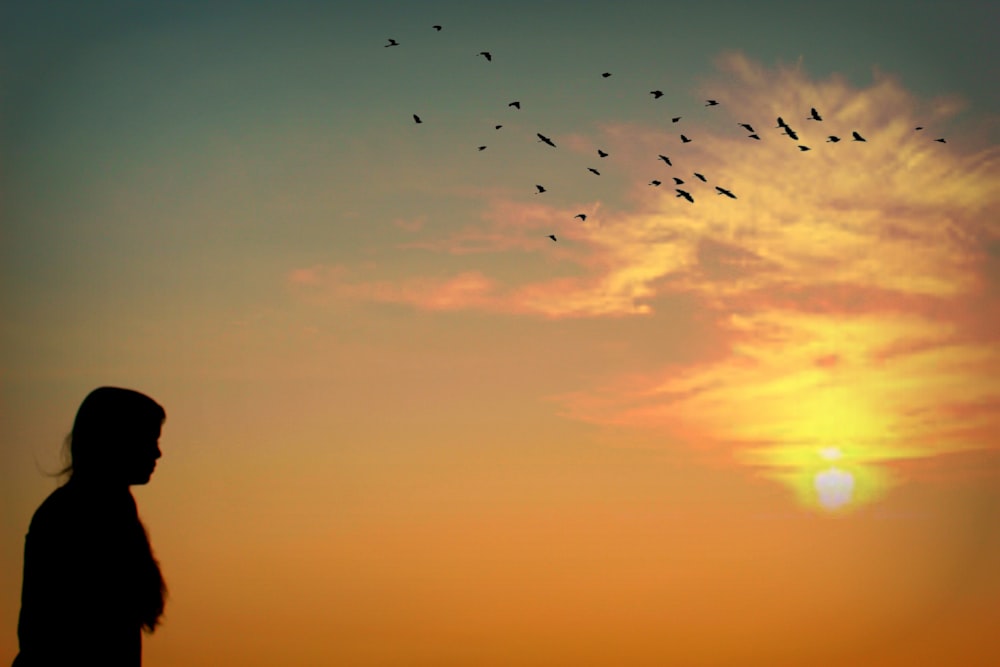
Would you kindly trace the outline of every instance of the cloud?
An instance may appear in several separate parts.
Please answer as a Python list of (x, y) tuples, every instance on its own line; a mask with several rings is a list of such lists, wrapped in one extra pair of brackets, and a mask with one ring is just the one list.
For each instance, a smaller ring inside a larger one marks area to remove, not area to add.
[(330, 267), (321, 265), (292, 271), (288, 277), (289, 284), (298, 288), (318, 288), (322, 296), (328, 298), (406, 304), (425, 310), (441, 311), (485, 306), (494, 300), (495, 282), (478, 272), (468, 271), (444, 278), (419, 277), (401, 281), (377, 280), (360, 280), (353, 277), (360, 272), (343, 265)]
[(426, 216), (418, 216), (413, 218), (397, 218), (392, 221), (392, 224), (397, 227), (406, 231), (413, 232), (420, 231), (424, 226), (426, 222)]
[[(467, 309), (558, 318), (645, 316), (657, 309), (659, 296), (690, 294), (716, 319), (722, 357), (607, 379), (606, 384), (553, 397), (565, 417), (598, 424), (668, 433), (724, 458), (765, 467), (792, 464), (819, 451), (839, 447), (848, 460), (871, 463), (994, 447), (1000, 430), (1000, 365), (997, 250), (1000, 245), (1000, 148), (969, 143), (959, 133), (941, 145), (936, 128), (966, 108), (963, 100), (947, 97), (925, 101), (908, 92), (895, 77), (874, 69), (872, 85), (858, 89), (840, 75), (814, 80), (798, 65), (767, 68), (736, 52), (718, 57), (719, 75), (701, 83), (698, 95), (723, 101), (695, 118), (685, 118), (683, 130), (614, 123), (599, 126), (595, 137), (568, 136), (564, 145), (578, 151), (614, 145), (615, 169), (631, 182), (617, 207), (596, 198), (570, 208), (494, 194), (486, 200), (482, 219), (444, 236), (403, 246), (477, 261), (484, 257), (530, 258), (548, 271), (543, 279), (533, 270), (493, 278), (475, 264), (446, 278), (404, 277), (393, 281), (345, 282), (346, 267), (335, 267), (321, 280), (312, 269), (293, 272), (288, 280), (305, 288), (325, 285), (341, 297), (402, 303), (425, 309)], [(800, 135), (795, 141), (774, 127), (779, 115)], [(674, 177), (694, 196), (693, 205), (675, 196)], [(739, 123), (751, 123), (762, 140), (751, 140)], [(716, 194), (716, 185), (733, 190), (736, 200)], [(815, 106), (824, 120), (805, 120)], [(670, 156), (673, 167), (655, 159), (661, 152)], [(572, 221), (578, 212), (588, 212), (587, 222)], [(557, 244), (544, 237), (559, 228)], [(850, 141), (854, 130), (868, 141)], [(693, 140), (681, 144), (679, 130)]]
[(567, 417), (595, 423), (654, 429), (727, 448), (795, 446), (817, 451), (833, 445), (852, 452), (857, 460), (877, 460), (918, 455), (934, 448), (942, 449), (985, 446), (1000, 429), (1000, 411), (987, 409), (1000, 401), (1000, 349), (992, 343), (953, 342), (956, 325), (928, 320), (918, 315), (827, 315), (789, 311), (771, 311), (750, 315), (730, 315), (724, 326), (731, 342), (729, 355), (715, 361), (661, 369), (648, 375), (618, 381), (601, 390), (586, 390), (557, 397)]
[[(704, 82), (701, 93), (724, 100), (683, 128), (694, 141), (680, 145), (675, 132), (625, 125), (604, 125), (593, 147), (606, 139), (624, 147), (616, 152), (616, 168), (634, 175), (628, 210), (612, 210), (595, 201), (568, 209), (531, 201), (492, 197), (480, 221), (442, 237), (405, 243), (400, 247), (457, 255), (526, 253), (544, 256), (562, 276), (538, 281), (491, 283), (497, 298), (483, 299), (480, 288), (446, 300), (455, 307), (484, 308), (554, 317), (594, 317), (649, 314), (656, 294), (677, 291), (702, 293), (708, 299), (727, 298), (747, 292), (821, 285), (853, 286), (903, 295), (955, 296), (968, 292), (978, 281), (984, 241), (1000, 237), (1000, 210), (995, 187), (999, 154), (995, 147), (961, 153), (913, 127), (946, 119), (962, 108), (961, 101), (945, 99), (923, 104), (890, 76), (880, 73), (868, 89), (854, 89), (840, 75), (814, 82), (798, 66), (767, 69), (736, 53), (722, 55), (716, 62), (727, 80), (722, 96), (719, 81)], [(404, 278), (394, 289), (384, 284), (351, 292), (435, 309), (436, 300), (411, 298), (414, 286), (428, 286), (426, 278)], [(696, 200), (693, 205), (676, 197), (671, 177), (681, 177)], [(772, 126), (779, 114), (801, 135), (793, 142)], [(748, 140), (738, 122), (751, 122), (763, 141)], [(656, 163), (655, 154), (670, 152), (674, 167)], [(821, 111), (823, 122), (804, 120), (813, 105)], [(718, 196), (715, 185), (731, 189), (739, 199)], [(587, 224), (568, 225), (580, 211), (589, 215)], [(660, 188), (647, 185), (651, 173), (665, 182)], [(855, 129), (867, 138), (865, 143), (849, 141)], [(545, 237), (555, 229), (561, 230), (555, 245)], [(709, 178), (706, 184), (693, 177), (695, 169)], [(569, 144), (584, 146), (587, 142), (574, 135)], [(450, 281), (432, 283), (451, 293)], [(840, 143), (826, 143), (830, 134), (843, 137)], [(464, 285), (463, 271), (451, 279)], [(799, 152), (798, 144), (811, 146), (812, 151)]]

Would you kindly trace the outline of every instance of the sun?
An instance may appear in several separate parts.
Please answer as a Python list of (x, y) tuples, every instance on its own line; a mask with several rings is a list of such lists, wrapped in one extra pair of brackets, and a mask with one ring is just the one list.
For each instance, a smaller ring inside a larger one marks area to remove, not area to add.
[(853, 475), (849, 472), (836, 468), (830, 468), (814, 474), (814, 486), (819, 505), (829, 510), (836, 510), (851, 502), (855, 484)]

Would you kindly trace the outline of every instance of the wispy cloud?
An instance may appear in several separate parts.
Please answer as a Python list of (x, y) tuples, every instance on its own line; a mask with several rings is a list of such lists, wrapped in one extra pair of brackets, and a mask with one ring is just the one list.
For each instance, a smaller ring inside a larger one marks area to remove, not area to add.
[[(659, 295), (693, 293), (720, 322), (717, 332), (729, 356), (608, 380), (607, 386), (557, 396), (565, 416), (595, 423), (659, 430), (724, 451), (726, 457), (768, 467), (792, 461), (804, 451), (838, 451), (859, 461), (882, 461), (994, 446), (1000, 427), (1000, 355), (997, 351), (996, 245), (1000, 232), (1000, 149), (966, 144), (960, 136), (939, 144), (934, 128), (964, 109), (963, 101), (946, 97), (925, 102), (908, 92), (896, 78), (875, 70), (872, 85), (858, 89), (838, 75), (815, 81), (798, 65), (767, 68), (736, 52), (718, 58), (719, 76), (701, 83), (700, 94), (723, 103), (667, 129), (607, 123), (592, 140), (571, 135), (563, 144), (579, 152), (606, 142), (616, 144), (614, 168), (630, 176), (629, 206), (616, 209), (594, 200), (574, 210), (493, 195), (480, 221), (440, 238), (404, 245), (450, 255), (535, 255), (552, 268), (552, 278), (494, 279), (475, 266), (446, 278), (407, 277), (393, 281), (349, 282), (347, 267), (332, 267), (321, 279), (314, 268), (291, 273), (290, 281), (304, 287), (329, 289), (341, 297), (403, 303), (426, 309), (472, 309), (558, 318), (642, 316), (652, 313)], [(779, 115), (800, 135), (795, 141), (774, 126)], [(739, 123), (751, 123), (762, 140), (751, 140)], [(693, 204), (676, 197), (675, 186), (692, 192)], [(714, 186), (731, 189), (738, 199), (719, 196)], [(674, 166), (657, 161), (656, 154), (668, 154)], [(815, 106), (824, 120), (805, 119)], [(579, 211), (589, 214), (586, 223), (572, 219)], [(544, 237), (558, 228), (558, 243)], [(867, 141), (850, 140), (855, 130)], [(681, 130), (693, 141), (680, 143)]]
[(405, 231), (412, 232), (420, 231), (424, 226), (426, 222), (426, 216), (419, 216), (411, 218), (397, 218), (392, 221), (393, 225)]
[(852, 453), (859, 460), (880, 460), (924, 453), (929, 449), (986, 446), (1000, 429), (1000, 413), (983, 409), (1000, 401), (1000, 352), (994, 344), (953, 342), (955, 326), (912, 315), (877, 314), (848, 316), (773, 310), (755, 315), (731, 315), (724, 326), (731, 340), (731, 354), (719, 361), (661, 369), (644, 376), (619, 380), (599, 391), (587, 390), (558, 397), (568, 416), (586, 421), (668, 431), (723, 447), (767, 447), (787, 445), (815, 450), (835, 446)]
[(495, 282), (477, 271), (467, 271), (445, 278), (420, 277), (401, 281), (358, 279), (356, 275), (363, 272), (346, 266), (318, 266), (295, 270), (289, 274), (288, 281), (293, 287), (320, 289), (322, 296), (329, 298), (406, 304), (422, 309), (439, 311), (466, 308), (481, 307), (494, 301)]
[[(496, 197), (489, 200), (482, 220), (443, 237), (409, 242), (401, 246), (456, 255), (487, 253), (538, 253), (567, 268), (557, 280), (496, 285), (496, 298), (484, 300), (480, 290), (469, 291), (466, 306), (560, 317), (637, 315), (651, 312), (650, 300), (658, 291), (695, 291), (716, 299), (754, 290), (817, 285), (853, 285), (905, 295), (949, 296), (968, 292), (978, 279), (977, 258), (985, 238), (1000, 235), (995, 190), (998, 152), (995, 147), (962, 154), (913, 127), (947, 118), (961, 109), (961, 102), (947, 99), (924, 105), (894, 79), (880, 73), (870, 88), (855, 90), (840, 77), (814, 82), (798, 67), (763, 68), (738, 54), (726, 54), (718, 62), (726, 77), (724, 103), (684, 126), (693, 142), (681, 145), (676, 131), (611, 125), (602, 128), (606, 139), (629, 137), (628, 149), (617, 152), (615, 168), (635, 175), (630, 210), (602, 210), (597, 201), (572, 209)], [(353, 290), (354, 295), (397, 295), (402, 302), (433, 307), (437, 299), (411, 299), (412, 286), (429, 287), (425, 278), (405, 279), (394, 289)], [(693, 205), (675, 196), (672, 177), (680, 177), (696, 200)], [(796, 142), (772, 127), (779, 114), (800, 134)], [(737, 122), (752, 122), (763, 141), (750, 141)], [(670, 152), (674, 167), (655, 162), (656, 153)], [(804, 120), (813, 105), (821, 110), (823, 122)], [(731, 189), (739, 199), (718, 196), (715, 185)], [(723, 87), (716, 81), (703, 84), (706, 96)], [(569, 224), (580, 211), (590, 216), (586, 224)], [(651, 173), (664, 182), (660, 188), (647, 185)], [(863, 143), (849, 139), (855, 129), (868, 139)], [(437, 288), (452, 293), (451, 281), (440, 281)], [(842, 137), (840, 143), (826, 143), (828, 134)], [(707, 184), (693, 177), (695, 170), (707, 176)], [(558, 244), (545, 237), (558, 228)], [(461, 297), (446, 300), (462, 308)]]

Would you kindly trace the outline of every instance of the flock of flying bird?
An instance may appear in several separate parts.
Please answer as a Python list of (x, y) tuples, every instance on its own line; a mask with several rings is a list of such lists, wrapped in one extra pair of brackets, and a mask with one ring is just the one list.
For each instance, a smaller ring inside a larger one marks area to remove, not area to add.
[[(775, 129), (782, 129), (782, 134), (797, 142), (799, 138), (798, 134), (779, 116)], [(761, 138), (749, 123), (737, 123), (748, 132), (748, 138), (760, 141)], [(675, 188), (677, 198), (683, 198), (694, 204), (694, 199), (689, 191), (679, 188)], [(536, 133), (539, 142), (555, 148), (556, 144), (551, 138), (540, 133)], [(730, 190), (719, 186), (714, 186), (718, 195), (724, 195), (732, 199), (738, 199)], [(815, 108), (810, 108), (810, 115), (805, 120), (822, 121), (822, 117)], [(852, 131), (852, 142), (866, 142), (865, 138), (857, 131)], [(475, 55), (482, 56), (488, 62), (492, 62), (493, 58), (491, 51), (481, 51)], [(671, 159), (667, 156), (660, 154), (656, 158), (672, 168)], [(654, 100), (663, 97), (664, 93), (660, 90), (649, 91)], [(826, 143), (837, 143), (842, 139), (835, 135), (828, 135)], [(521, 108), (520, 100), (511, 101), (507, 106), (516, 110)], [(390, 38), (384, 48), (399, 46), (399, 41)], [(705, 107), (717, 106), (720, 104), (718, 100), (710, 99), (706, 101)], [(598, 148), (597, 153), (600, 159), (608, 157), (610, 153)], [(707, 179), (702, 173), (694, 172), (694, 176), (707, 184)], [(685, 185), (685, 180), (673, 176), (674, 185)], [(536, 194), (546, 193), (547, 189), (541, 185), (536, 185)], [(680, 134), (681, 144), (693, 141), (684, 134)], [(413, 121), (418, 124), (423, 123), (422, 117), (413, 113)], [(662, 181), (655, 179), (649, 182), (649, 186), (662, 186)], [(798, 149), (803, 152), (811, 150), (809, 146), (797, 144)], [(592, 167), (587, 167), (588, 171), (600, 177), (600, 171)], [(588, 216), (582, 212), (573, 217), (584, 221)], [(433, 25), (433, 29), (439, 33), (442, 29), (442, 25)], [(680, 121), (682, 117), (678, 116), (670, 118), (673, 123)], [(604, 72), (600, 75), (604, 78), (612, 76), (611, 72)], [(946, 143), (945, 138), (937, 138), (935, 142)], [(548, 238), (557, 242), (555, 234), (550, 234)], [(477, 150), (482, 151), (488, 147), (482, 144)], [(503, 128), (500, 123), (493, 127), (497, 130)], [(924, 126), (917, 126), (915, 131), (923, 130)]]

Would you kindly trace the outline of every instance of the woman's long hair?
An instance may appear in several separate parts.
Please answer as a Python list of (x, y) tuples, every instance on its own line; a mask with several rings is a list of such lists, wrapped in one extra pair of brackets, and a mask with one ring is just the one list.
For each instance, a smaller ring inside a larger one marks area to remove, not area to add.
[[(67, 484), (74, 479), (98, 478), (105, 472), (115, 469), (124, 451), (134, 440), (161, 425), (166, 417), (165, 409), (150, 397), (137, 391), (115, 387), (99, 387), (88, 394), (78, 409), (71, 432), (64, 443), (69, 459), (68, 463), (57, 475), (68, 475)], [(152, 632), (159, 624), (163, 615), (167, 590), (159, 565), (153, 554), (146, 531), (138, 515), (133, 499), (127, 529), (133, 535), (131, 542), (135, 549), (135, 601), (138, 619), (144, 632)]]

